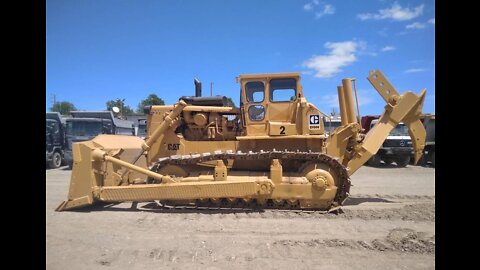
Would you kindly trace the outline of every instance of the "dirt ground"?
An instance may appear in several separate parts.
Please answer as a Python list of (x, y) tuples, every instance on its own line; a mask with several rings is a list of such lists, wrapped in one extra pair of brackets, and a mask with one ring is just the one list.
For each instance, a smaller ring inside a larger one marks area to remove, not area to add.
[(47, 259), (47, 269), (231, 269), (435, 269), (435, 168), (409, 166), (405, 168), (379, 168), (363, 167), (352, 176), (351, 197), (346, 203), (341, 214), (321, 214), (317, 212), (282, 211), (268, 210), (263, 211), (169, 210), (151, 209), (147, 203), (139, 204), (137, 209), (130, 209), (132, 203), (122, 203), (112, 207), (79, 212), (54, 212), (55, 207), (66, 199), (71, 172), (65, 168), (46, 171)]

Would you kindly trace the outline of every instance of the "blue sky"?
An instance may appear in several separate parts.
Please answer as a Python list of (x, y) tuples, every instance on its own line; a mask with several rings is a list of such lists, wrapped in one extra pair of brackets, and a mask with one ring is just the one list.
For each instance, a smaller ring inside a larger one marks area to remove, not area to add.
[(240, 74), (285, 72), (302, 71), (302, 80), (305, 96), (322, 111), (328, 113), (334, 108), (338, 111), (336, 86), (341, 84), (341, 78), (357, 77), (361, 115), (382, 113), (385, 103), (366, 79), (370, 70), (381, 69), (400, 93), (408, 89), (418, 94), (422, 88), (427, 88), (427, 96), (423, 112), (435, 113), (435, 1), (350, 0), (308, 1), (292, 0), (234, 1), (206, 0), (137, 0), (47, 0), (46, 21), (46, 110), (53, 104), (53, 94), (58, 101), (71, 101), (79, 110), (105, 110), (106, 100), (124, 98), (127, 105), (133, 108), (150, 93), (155, 93), (169, 104), (175, 103), (181, 95), (194, 95), (193, 77), (197, 76), (202, 81), (204, 94), (210, 94), (210, 82), (214, 82), (212, 94), (229, 96), (239, 105), (239, 87), (234, 78)]

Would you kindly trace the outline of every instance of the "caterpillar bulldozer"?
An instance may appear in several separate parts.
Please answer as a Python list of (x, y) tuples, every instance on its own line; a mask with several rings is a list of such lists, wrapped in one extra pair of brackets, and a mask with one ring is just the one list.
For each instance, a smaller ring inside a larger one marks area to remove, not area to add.
[(342, 124), (327, 136), (320, 111), (304, 97), (299, 72), (286, 73), (242, 75), (236, 78), (240, 86), (240, 108), (226, 106), (227, 97), (219, 96), (201, 97), (201, 82), (195, 80), (196, 96), (182, 96), (177, 103), (172, 105), (146, 107), (147, 119), (147, 135), (145, 139), (131, 136), (109, 135), (100, 135), (91, 140), (73, 144), (73, 167), (68, 198), (57, 207), (57, 211), (74, 209), (92, 205), (99, 202), (107, 203), (130, 202), (156, 202), (162, 206), (222, 207), (307, 209), (323, 211), (330, 211), (340, 208), (348, 197), (351, 185), (350, 176), (354, 173), (377, 152), (390, 132), (400, 121), (408, 127), (415, 153), (415, 163), (420, 159), (425, 145), (425, 130), (419, 118), (423, 106), (426, 90), (417, 95), (410, 91), (400, 94), (379, 70), (371, 71), (367, 78), (387, 104), (378, 124), (366, 134), (361, 133), (362, 129), (355, 110), (352, 78), (343, 79), (341, 85), (337, 87)]

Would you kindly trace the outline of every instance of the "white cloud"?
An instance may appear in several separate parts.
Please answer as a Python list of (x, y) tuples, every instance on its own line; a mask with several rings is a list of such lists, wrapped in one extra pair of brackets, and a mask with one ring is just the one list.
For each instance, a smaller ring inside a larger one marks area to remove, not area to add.
[[(308, 3), (303, 6), (303, 9), (308, 12), (313, 11), (314, 11), (315, 9), (315, 18), (318, 19), (326, 15), (330, 15), (335, 14), (335, 7), (332, 5), (328, 4), (324, 4), (320, 5), (320, 1), (318, 0), (314, 0)], [(319, 8), (316, 8), (316, 6), (319, 6)], [(316, 11), (317, 10), (319, 10), (321, 11)]]
[(357, 60), (355, 53), (357, 52), (357, 48), (365, 47), (365, 43), (350, 41), (346, 41), (344, 42), (336, 42), (338, 43), (329, 42), (325, 43), (324, 47), (330, 49), (330, 52), (326, 55), (315, 55), (303, 62), (302, 66), (315, 70), (315, 77), (322, 78), (328, 78), (342, 71), (341, 67), (347, 66), (351, 64)]
[(361, 20), (368, 20), (375, 19), (373, 20), (391, 19), (397, 21), (401, 21), (410, 20), (419, 16), (423, 14), (424, 4), (418, 6), (413, 9), (407, 8), (402, 8), (396, 1), (391, 8), (383, 9), (379, 10), (377, 14), (368, 13), (358, 14), (357, 17)]
[(311, 3), (308, 3), (303, 6), (304, 10), (308, 11), (313, 9), (313, 7)]
[(308, 3), (303, 6), (304, 10), (308, 11), (312, 10), (314, 6), (319, 5), (319, 0), (313, 0), (313, 1)]
[(315, 18), (321, 18), (323, 16), (327, 15), (331, 15), (335, 13), (335, 7), (329, 4), (325, 4), (324, 7), (323, 11), (315, 13)]
[(384, 52), (396, 50), (396, 47), (392, 46), (386, 46), (380, 50), (383, 52)]
[(426, 26), (426, 24), (418, 22), (415, 22), (406, 26), (406, 29), (424, 29)]
[(414, 73), (423, 72), (427, 71), (427, 69), (421, 68), (412, 68), (404, 71), (406, 72), (404, 73)]
[(431, 18), (433, 19), (428, 20), (428, 23), (434, 24), (435, 26), (435, 18)]

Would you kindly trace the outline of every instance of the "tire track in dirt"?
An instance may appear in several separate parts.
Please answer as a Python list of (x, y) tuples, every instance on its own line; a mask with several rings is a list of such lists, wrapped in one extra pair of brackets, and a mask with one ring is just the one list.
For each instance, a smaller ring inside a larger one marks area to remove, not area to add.
[(215, 243), (204, 241), (193, 242), (191, 246), (173, 247), (169, 248), (165, 246), (141, 250), (135, 249), (120, 249), (103, 252), (95, 261), (98, 265), (107, 266), (114, 266), (126, 263), (131, 264), (137, 260), (148, 264), (179, 265), (187, 263), (191, 263), (199, 265), (223, 262), (247, 263), (259, 259), (296, 259), (313, 256), (324, 253), (331, 249), (341, 252), (341, 250), (347, 250), (367, 252), (380, 252), (410, 254), (435, 255), (435, 235), (428, 237), (425, 233), (403, 228), (396, 228), (391, 230), (386, 237), (370, 241), (332, 238), (328, 239), (293, 240), (275, 240), (259, 243), (255, 241), (238, 243), (236, 250), (232, 250), (232, 246), (226, 245), (224, 249), (219, 249)]
[(423, 232), (417, 232), (411, 229), (401, 228), (396, 228), (391, 230), (386, 238), (382, 239), (376, 239), (368, 242), (361, 240), (327, 239), (315, 239), (306, 241), (292, 240), (282, 240), (272, 243), (275, 245), (280, 245), (292, 247), (298, 246), (303, 247), (316, 247), (320, 246), (333, 247), (340, 247), (354, 249), (363, 249), (381, 251), (396, 251), (417, 253), (424, 254), (435, 254), (435, 235), (427, 238)]
[(148, 208), (142, 206), (150, 203), (139, 203), (137, 209), (131, 209), (131, 203), (127, 202), (104, 207), (95, 207), (87, 211), (54, 212), (55, 206), (67, 197), (70, 172), (54, 171), (47, 176), (47, 269), (54, 269), (224, 269), (399, 269), (435, 269), (435, 212), (434, 171), (421, 168), (391, 169), (387, 170), (362, 167), (355, 176), (351, 195), (340, 212), (327, 214), (313, 211), (301, 211), (221, 209), (201, 210)]
[[(161, 215), (164, 214), (172, 218), (191, 219), (197, 219), (207, 215), (209, 219), (270, 219), (293, 218), (322, 219), (350, 219), (373, 220), (395, 220), (418, 221), (435, 221), (435, 202), (426, 201), (428, 202), (411, 203), (402, 205), (397, 203), (395, 206), (381, 207), (360, 208), (354, 207), (343, 207), (340, 213), (325, 213), (314, 211), (282, 210), (267, 209), (263, 210), (237, 210), (233, 209), (197, 210), (154, 210), (155, 214)], [(140, 224), (144, 220), (138, 220)]]

